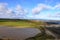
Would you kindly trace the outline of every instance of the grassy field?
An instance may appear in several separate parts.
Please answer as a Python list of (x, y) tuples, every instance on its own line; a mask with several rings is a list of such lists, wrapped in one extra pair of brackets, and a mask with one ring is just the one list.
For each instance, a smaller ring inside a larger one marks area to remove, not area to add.
[(1, 27), (3, 25), (4, 26), (15, 27), (28, 27), (36, 25), (35, 24), (27, 22), (20, 21), (16, 22), (12, 22), (11, 21), (7, 22), (0, 22)]
[(40, 26), (38, 25), (44, 24), (42, 22), (38, 22), (30, 20), (8, 20), (4, 19), (2, 20), (1, 18), (0, 22), (0, 26), (4, 26), (13, 27), (21, 27), (19, 28), (31, 27)]

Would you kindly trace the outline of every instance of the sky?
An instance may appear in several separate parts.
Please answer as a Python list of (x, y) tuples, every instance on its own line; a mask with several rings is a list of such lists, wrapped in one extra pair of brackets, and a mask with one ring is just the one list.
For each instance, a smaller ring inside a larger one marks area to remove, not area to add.
[(21, 19), (43, 19), (56, 20), (60, 20), (60, 0), (0, 0), (0, 18), (11, 18), (16, 19), (14, 18)]

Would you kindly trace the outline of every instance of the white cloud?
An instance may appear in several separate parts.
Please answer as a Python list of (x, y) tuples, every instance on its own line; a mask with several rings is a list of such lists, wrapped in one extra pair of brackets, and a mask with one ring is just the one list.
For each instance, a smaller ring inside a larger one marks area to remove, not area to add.
[(7, 8), (7, 3), (0, 3), (0, 12), (6, 12)]
[(8, 8), (7, 6), (9, 5), (6, 3), (0, 3), (0, 18), (17, 18), (24, 17), (27, 12), (27, 10), (23, 8), (19, 5), (15, 5), (17, 6), (13, 8), (15, 9)]
[(43, 4), (39, 4), (34, 8), (32, 9), (32, 13), (34, 13), (35, 14), (40, 12), (45, 9), (51, 9), (53, 7)]
[[(44, 19), (44, 18), (47, 18), (47, 19), (54, 19), (55, 18), (55, 19), (58, 18), (59, 19), (60, 18), (60, 12), (57, 11), (55, 12), (51, 12), (59, 9), (60, 10), (60, 4), (57, 4), (57, 5), (51, 6), (51, 5), (50, 6), (45, 4), (38, 4), (37, 6), (32, 9), (32, 12), (33, 14), (38, 14), (38, 15), (36, 16), (36, 18), (43, 18)], [(47, 14), (45, 14), (43, 10), (50, 10), (49, 12), (48, 11), (46, 11)], [(42, 12), (44, 13), (44, 15), (39, 14)], [(41, 16), (39, 17), (39, 15)], [(35, 17), (35, 16), (33, 15)], [(49, 13), (50, 12), (50, 13)]]
[[(26, 13), (28, 13), (28, 10), (24, 9), (21, 5), (15, 5), (17, 6), (12, 9), (7, 7), (9, 5), (6, 3), (0, 3), (0, 19), (1, 17), (6, 18), (22, 18), (26, 17)], [(55, 10), (60, 8), (60, 4), (58, 4), (54, 6), (53, 7), (45, 4), (38, 4), (37, 6), (32, 9), (32, 13), (35, 14), (37, 14), (39, 13), (44, 10)], [(56, 17), (57, 15), (58, 17), (60, 13), (56, 13), (56, 15), (54, 13), (54, 16), (52, 15), (49, 14), (51, 13), (48, 13), (49, 15), (46, 15), (46, 18), (48, 16), (49, 17), (54, 17), (55, 16)], [(37, 16), (35, 15), (31, 15), (34, 17), (36, 16), (37, 19), (38, 18), (40, 18), (40, 16), (38, 17), (38, 15)], [(43, 15), (42, 17), (44, 17)]]
[(59, 19), (60, 16), (60, 12), (56, 12), (54, 16), (54, 17), (58, 17)]
[(12, 12), (14, 11), (12, 10), (7, 7), (9, 5), (6, 3), (0, 3), (0, 18), (11, 18), (13, 13)]
[(12, 13), (13, 10), (11, 9), (7, 9), (9, 10), (5, 12), (9, 14)]
[(27, 13), (27, 10), (22, 7), (21, 5), (17, 5), (15, 9), (17, 13)]
[(55, 9), (60, 9), (60, 4), (58, 4), (53, 7)]
[(37, 6), (32, 9), (32, 13), (35, 14), (37, 14), (44, 10), (53, 10), (60, 9), (60, 4), (54, 5), (56, 6), (51, 6), (44, 4), (38, 4)]
[(60, 18), (60, 12), (56, 12), (56, 13), (53, 14), (55, 15), (49, 14), (46, 16), (49, 18)]
[(25, 16), (27, 12), (27, 10), (22, 7), (20, 6), (22, 5), (17, 5), (15, 9), (16, 16), (19, 18), (21, 18), (25, 17)]

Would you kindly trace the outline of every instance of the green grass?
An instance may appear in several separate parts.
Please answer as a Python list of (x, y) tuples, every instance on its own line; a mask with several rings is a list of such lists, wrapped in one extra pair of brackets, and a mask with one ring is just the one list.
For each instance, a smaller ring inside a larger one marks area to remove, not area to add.
[(13, 26), (18, 27), (18, 26), (21, 27), (26, 27), (35, 26), (33, 25), (35, 24), (26, 22), (20, 21), (16, 22), (0, 22), (0, 25), (7, 26), (15, 27)]
[(25, 21), (19, 20), (21, 21), (0, 21), (0, 26), (4, 26), (15, 27), (19, 27), (23, 28), (28, 27), (35, 27), (41, 24), (38, 22), (37, 22)]
[(0, 26), (4, 26), (11, 27), (18, 27), (22, 28), (31, 27), (35, 27), (41, 25), (39, 24), (43, 24), (43, 22), (36, 22), (31, 20), (27, 20), (15, 19), (0, 19)]

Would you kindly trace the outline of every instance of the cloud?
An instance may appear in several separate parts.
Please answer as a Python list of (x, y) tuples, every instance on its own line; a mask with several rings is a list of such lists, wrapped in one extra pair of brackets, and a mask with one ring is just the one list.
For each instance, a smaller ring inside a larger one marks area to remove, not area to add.
[(58, 4), (54, 6), (53, 9), (60, 9), (60, 4)]
[[(34, 16), (34, 18), (38, 18), (39, 19), (39, 18), (43, 18), (44, 19), (44, 18), (47, 18), (47, 19), (55, 19), (58, 18), (59, 19), (60, 18), (60, 12), (58, 10), (60, 10), (60, 3), (53, 6), (50, 5), (46, 5), (46, 4), (37, 4), (37, 6), (34, 7), (34, 8), (32, 9), (32, 12), (33, 14), (37, 14), (37, 16), (36, 17), (33, 15)], [(44, 10), (48, 10), (44, 13)], [(44, 14), (42, 15), (43, 12)], [(56, 11), (54, 12), (54, 11)], [(57, 10), (57, 11), (56, 10)], [(46, 14), (45, 14), (46, 13)]]
[(19, 5), (15, 5), (17, 6), (13, 8), (15, 9), (8, 8), (7, 5), (8, 7), (8, 3), (0, 3), (0, 18), (21, 18), (25, 17), (25, 15), (27, 12), (27, 10), (23, 8)]
[(4, 12), (3, 11), (5, 12), (7, 9), (7, 3), (0, 3), (0, 12)]
[(55, 17), (56, 17), (60, 18), (60, 12), (56, 12), (54, 16)]
[(12, 18), (13, 10), (8, 8), (7, 6), (9, 5), (6, 3), (0, 3), (0, 18)]
[(44, 10), (53, 10), (60, 9), (60, 4), (54, 5), (56, 6), (51, 6), (44, 4), (37, 4), (37, 6), (32, 9), (32, 13), (35, 14), (37, 14)]
[(19, 18), (23, 18), (27, 15), (26, 14), (28, 11), (22, 7), (20, 6), (22, 5), (17, 5), (15, 9), (16, 16)]
[(37, 14), (42, 11), (42, 10), (47, 9), (47, 10), (52, 8), (53, 7), (43, 4), (39, 4), (34, 8), (32, 9), (32, 13), (36, 14), (37, 12)]
[(26, 10), (19, 5), (17, 5), (15, 9), (16, 11), (16, 13), (22, 14), (27, 13), (27, 10)]
[(60, 18), (60, 12), (56, 12), (56, 13), (53, 14), (55, 15), (49, 14), (46, 16), (49, 18)]
[[(31, 11), (27, 12), (29, 11), (27, 10), (20, 5), (18, 4), (12, 9), (7, 6), (10, 4), (6, 3), (0, 3), (0, 18), (22, 18), (22, 19), (27, 17), (26, 14), (30, 12)], [(60, 13), (57, 13), (53, 15), (49, 13), (48, 14), (50, 15), (46, 15), (44, 16), (39, 14), (41, 12), (44, 10), (53, 10), (60, 9), (60, 4), (58, 4), (54, 6), (52, 6), (44, 4), (37, 4), (37, 6), (35, 6), (32, 10), (31, 8), (32, 13), (30, 14), (38, 14), (40, 15), (32, 15), (31, 18), (35, 17), (36, 18), (51, 17), (59, 17), (60, 15), (59, 16)], [(29, 18), (30, 15), (28, 15)]]

